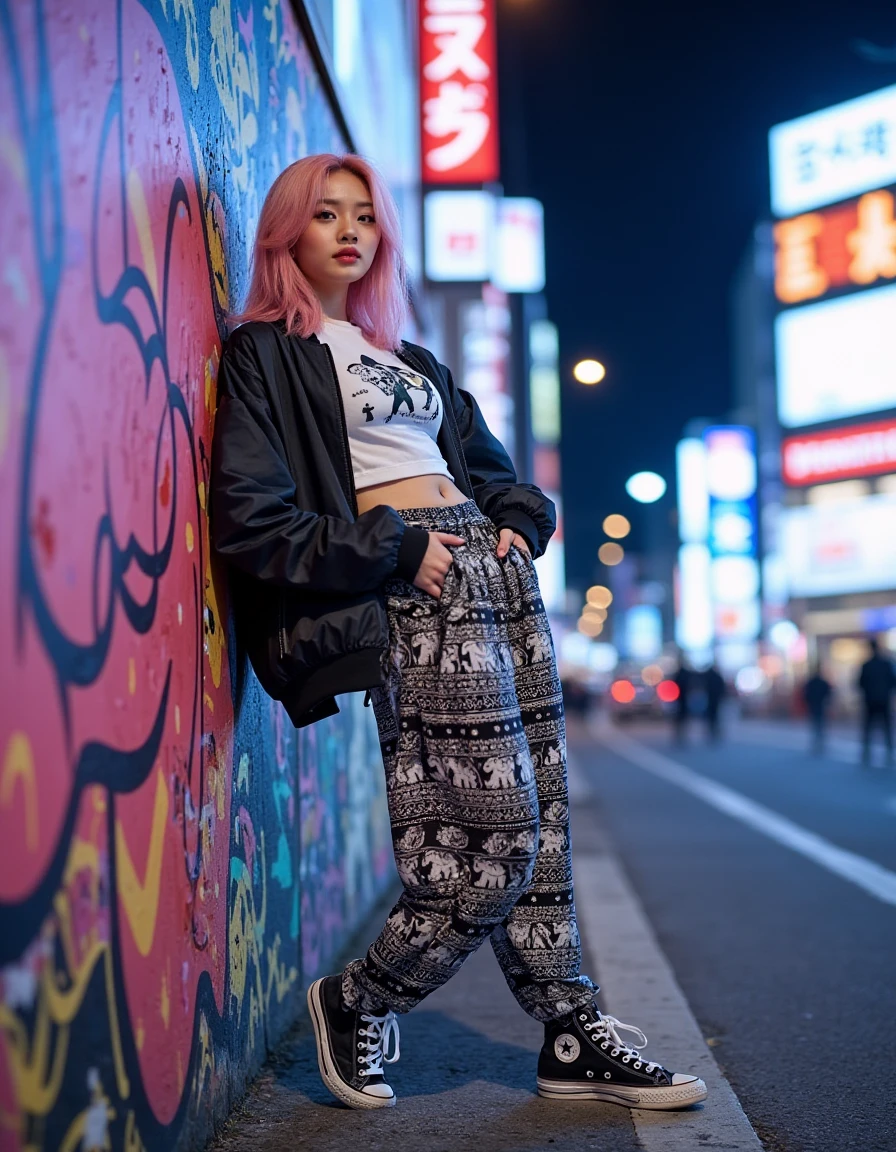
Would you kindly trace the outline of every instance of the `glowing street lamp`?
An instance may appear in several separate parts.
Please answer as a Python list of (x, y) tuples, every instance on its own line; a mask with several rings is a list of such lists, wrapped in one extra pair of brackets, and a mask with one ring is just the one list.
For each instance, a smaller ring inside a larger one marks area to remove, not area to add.
[(624, 557), (624, 550), (619, 544), (612, 542), (607, 542), (602, 544), (598, 551), (598, 556), (601, 562), (608, 566), (614, 566), (620, 563)]
[(606, 534), (612, 538), (617, 539), (621, 539), (628, 535), (631, 529), (631, 525), (629, 521), (625, 516), (617, 514), (613, 514), (606, 517), (603, 522), (603, 529)]
[(598, 383), (603, 380), (606, 374), (606, 370), (603, 364), (596, 360), (592, 359), (585, 359), (580, 361), (574, 366), (573, 375), (578, 382), (588, 385), (593, 385)]
[(648, 504), (656, 502), (665, 494), (667, 486), (665, 480), (655, 472), (646, 471), (636, 473), (627, 480), (625, 486), (627, 492), (630, 497), (640, 503)]

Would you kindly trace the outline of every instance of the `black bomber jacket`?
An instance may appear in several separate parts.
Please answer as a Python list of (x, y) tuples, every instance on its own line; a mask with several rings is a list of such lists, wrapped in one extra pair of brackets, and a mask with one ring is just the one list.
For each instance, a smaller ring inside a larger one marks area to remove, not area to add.
[[(382, 662), (390, 641), (382, 585), (391, 576), (413, 581), (428, 544), (427, 532), (407, 525), (393, 508), (383, 505), (358, 515), (342, 398), (330, 349), (315, 338), (287, 336), (284, 324), (251, 322), (237, 328), (225, 343), (220, 366), (211, 465), (209, 508), (212, 547), (228, 563), (238, 644), (243, 645), (263, 689), (282, 702), (296, 728), (338, 711), (334, 696), (383, 684)], [(424, 348), (405, 342), (395, 354), (431, 380), (443, 399), (443, 419), (437, 443), (458, 486), (498, 527), (509, 527), (526, 539), (535, 557), (543, 552), (555, 528), (554, 504), (535, 486), (518, 482), (508, 454), (487, 428), (474, 397), (455, 386), (449, 371)]]

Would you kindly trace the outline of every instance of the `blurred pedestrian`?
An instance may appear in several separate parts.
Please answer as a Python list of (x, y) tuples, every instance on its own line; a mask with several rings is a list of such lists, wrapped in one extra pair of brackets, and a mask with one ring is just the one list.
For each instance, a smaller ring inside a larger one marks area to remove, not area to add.
[(676, 744), (684, 744), (686, 738), (687, 722), (690, 715), (691, 701), (691, 693), (693, 685), (693, 673), (686, 665), (683, 659), (679, 659), (679, 664), (672, 678), (678, 689), (678, 695), (675, 701), (674, 720), (674, 738)]
[(705, 712), (708, 739), (713, 742), (717, 742), (721, 737), (720, 724), (720, 708), (727, 691), (725, 680), (713, 663), (703, 674), (702, 678), (706, 701)]
[(870, 764), (872, 731), (876, 728), (881, 728), (886, 748), (888, 763), (893, 761), (893, 736), (892, 699), (896, 684), (896, 674), (891, 659), (881, 653), (878, 641), (873, 637), (869, 640), (870, 658), (863, 664), (856, 684), (863, 698), (862, 761)]
[[(487, 940), (521, 1009), (545, 1026), (536, 1079), (538, 1094), (554, 1099), (593, 1098), (641, 1108), (674, 1109), (706, 1098), (700, 1078), (671, 1072), (626, 1043), (621, 1032), (644, 1033), (600, 1012), (583, 960), (573, 898), (564, 716), (552, 642), (533, 561), (547, 546), (556, 524), (554, 505), (535, 485), (519, 482), (508, 454), (488, 428), (477, 404), (430, 351), (400, 338), (407, 321), (406, 278), (396, 203), (374, 169), (359, 156), (306, 156), (278, 175), (261, 209), (247, 307), (221, 353), (213, 447), (210, 522), (214, 548), (234, 570), (235, 605), (258, 677), (299, 727), (336, 712), (335, 694), (369, 689), (383, 754), (394, 854), (404, 890), (364, 957), (312, 983), (307, 995), (322, 1077), (329, 1091), (350, 1107), (375, 1110), (396, 1103), (384, 1067), (398, 1059), (398, 1018), (451, 978)], [(423, 1065), (443, 1056), (433, 1029)]]
[(812, 734), (812, 750), (817, 755), (821, 755), (824, 750), (829, 701), (832, 694), (832, 686), (823, 676), (820, 665), (816, 665), (812, 674), (803, 686), (803, 698), (809, 715)]

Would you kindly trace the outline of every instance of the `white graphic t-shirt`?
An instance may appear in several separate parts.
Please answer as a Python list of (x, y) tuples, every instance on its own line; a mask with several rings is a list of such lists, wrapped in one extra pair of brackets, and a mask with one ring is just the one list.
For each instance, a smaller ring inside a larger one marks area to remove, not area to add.
[(453, 478), (437, 444), (442, 417), (440, 393), (429, 379), (417, 373), (393, 354), (375, 347), (366, 340), (360, 328), (349, 322), (325, 318), (318, 337), (332, 352), (343, 400), (356, 489), (420, 475), (438, 474)]

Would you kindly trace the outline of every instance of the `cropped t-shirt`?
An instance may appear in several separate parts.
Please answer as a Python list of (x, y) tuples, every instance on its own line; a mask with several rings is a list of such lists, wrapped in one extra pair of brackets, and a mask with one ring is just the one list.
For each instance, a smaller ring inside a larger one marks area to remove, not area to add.
[(318, 337), (332, 352), (343, 401), (356, 489), (425, 474), (438, 474), (453, 478), (436, 442), (442, 420), (442, 403), (438, 390), (428, 378), (417, 373), (393, 354), (375, 347), (366, 340), (360, 328), (350, 322), (325, 318)]

